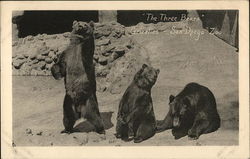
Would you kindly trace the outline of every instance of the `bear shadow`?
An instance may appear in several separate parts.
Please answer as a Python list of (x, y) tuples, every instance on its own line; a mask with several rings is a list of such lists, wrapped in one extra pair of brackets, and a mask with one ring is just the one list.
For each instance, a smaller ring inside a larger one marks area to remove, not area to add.
[[(95, 127), (88, 121), (86, 120), (82, 122), (75, 126), (73, 131), (76, 132), (95, 132)], [(104, 124), (104, 129), (106, 130), (112, 128), (114, 126), (111, 120), (112, 114), (115, 112), (101, 112), (100, 114)]]

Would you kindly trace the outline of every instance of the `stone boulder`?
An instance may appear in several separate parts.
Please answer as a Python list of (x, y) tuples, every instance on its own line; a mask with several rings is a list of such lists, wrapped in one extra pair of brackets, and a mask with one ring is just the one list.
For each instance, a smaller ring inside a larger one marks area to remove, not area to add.
[[(118, 23), (112, 22), (113, 23), (102, 24), (96, 23), (95, 28), (94, 37), (95, 35), (95, 45), (94, 62), (96, 71), (97, 83), (97, 90), (101, 92), (108, 91), (114, 93), (119, 93), (123, 87), (125, 87), (127, 80), (118, 80), (124, 78), (126, 79), (132, 77), (134, 72), (136, 69), (128, 67), (127, 64), (131, 63), (135, 68), (139, 66), (137, 61), (132, 59), (141, 58), (136, 56), (134, 51), (137, 47), (133, 41), (128, 35), (125, 27)], [(21, 38), (15, 41), (12, 46), (13, 50), (12, 57), (12, 63), (13, 75), (47, 76), (52, 74), (50, 70), (53, 65), (62, 52), (68, 47), (69, 43), (70, 32), (65, 32), (67, 33), (50, 35), (44, 34), (39, 34), (36, 36), (28, 36), (24, 38)], [(98, 82), (103, 81), (100, 83)]]

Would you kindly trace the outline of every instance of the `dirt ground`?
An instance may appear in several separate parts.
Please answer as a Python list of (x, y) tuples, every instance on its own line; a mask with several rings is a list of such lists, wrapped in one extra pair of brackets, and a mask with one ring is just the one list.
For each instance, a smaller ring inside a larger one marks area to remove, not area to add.
[(144, 145), (142, 146), (164, 145), (168, 146), (179, 145), (195, 145), (199, 146), (206, 145), (238, 145), (238, 124), (239, 120), (238, 87), (238, 54), (235, 49), (216, 37), (206, 32), (199, 40), (195, 40), (186, 35), (174, 35), (162, 33), (154, 35), (133, 35), (133, 39), (147, 50), (150, 55), (151, 65), (161, 70), (157, 81), (152, 90), (152, 94), (155, 114), (157, 120), (162, 120), (168, 112), (168, 98), (170, 94), (176, 95), (188, 82), (197, 82), (208, 87), (214, 94), (216, 98), (218, 110), (222, 120), (222, 127), (217, 131), (209, 134), (203, 135), (197, 140), (188, 140), (187, 136), (175, 141), (170, 130), (164, 131), (141, 143), (137, 144), (130, 142), (124, 142), (114, 136), (115, 130), (116, 118), (118, 107), (122, 94), (97, 93), (100, 111), (105, 124), (106, 135), (101, 135), (90, 131), (94, 128), (84, 120), (78, 120), (75, 126), (78, 131), (69, 135), (59, 133), (63, 130), (62, 117), (62, 105), (65, 91), (64, 90), (63, 80), (57, 81), (50, 77), (13, 76), (13, 141), (16, 146), (77, 146), (82, 145), (93, 146), (101, 146), (105, 145), (112, 146), (122, 146), (126, 145), (133, 146)]

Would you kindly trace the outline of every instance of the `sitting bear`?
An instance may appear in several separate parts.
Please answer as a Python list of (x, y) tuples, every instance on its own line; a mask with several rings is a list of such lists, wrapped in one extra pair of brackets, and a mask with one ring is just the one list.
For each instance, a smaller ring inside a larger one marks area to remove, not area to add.
[(134, 79), (125, 92), (120, 102), (119, 107), (117, 118), (116, 131), (116, 137), (126, 141), (129, 137), (130, 131), (134, 132), (133, 133), (135, 143), (138, 143), (151, 137), (155, 134), (156, 125), (156, 121), (153, 108), (153, 104), (151, 96), (151, 89), (155, 83), (157, 79), (159, 73), (159, 69), (156, 69), (145, 64), (143, 64), (141, 69), (135, 74)]
[(96, 87), (95, 70), (93, 62), (93, 58), (95, 46), (93, 33), (94, 29), (94, 22), (87, 23), (85, 22), (81, 22), (73, 21), (73, 29), (70, 36), (70, 44), (68, 48), (60, 55), (56, 63), (52, 66), (51, 71), (52, 74), (55, 79), (59, 79), (64, 77), (64, 80), (66, 92), (63, 105), (63, 122), (65, 129), (60, 133), (71, 133), (76, 120), (82, 117), (86, 118), (88, 120), (95, 126), (96, 132), (101, 133), (105, 133), (104, 129), (104, 125), (100, 115), (96, 94)]
[(220, 126), (220, 118), (217, 109), (215, 98), (213, 94), (207, 87), (200, 85), (196, 83), (188, 83), (185, 87), (176, 97), (170, 94), (169, 101), (170, 101), (169, 106), (170, 106), (169, 111), (167, 115), (163, 121), (157, 124), (157, 132), (162, 131), (168, 129), (172, 129), (172, 133), (175, 137), (177, 139), (182, 137), (188, 135), (189, 138), (194, 139), (198, 139), (201, 134), (209, 133), (217, 130)]

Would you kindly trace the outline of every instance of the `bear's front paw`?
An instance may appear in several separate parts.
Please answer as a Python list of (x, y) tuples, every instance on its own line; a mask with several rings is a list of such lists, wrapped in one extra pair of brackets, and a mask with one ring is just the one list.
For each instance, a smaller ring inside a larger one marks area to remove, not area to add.
[(199, 138), (195, 136), (195, 137), (188, 136), (188, 139), (191, 140), (197, 140)]
[(57, 80), (61, 79), (62, 77), (62, 75), (60, 71), (61, 68), (60, 67), (58, 64), (54, 64), (51, 68), (51, 73), (53, 77)]
[(122, 140), (126, 142), (128, 142), (132, 140), (126, 136), (127, 137), (121, 136), (121, 140)]
[(198, 133), (195, 133), (191, 128), (188, 132), (188, 136), (189, 140), (197, 140), (199, 138), (197, 134)]

